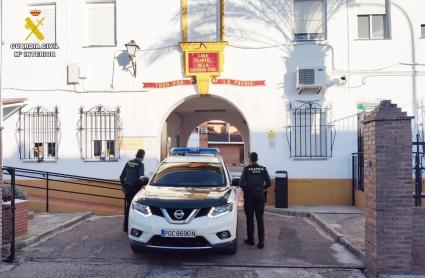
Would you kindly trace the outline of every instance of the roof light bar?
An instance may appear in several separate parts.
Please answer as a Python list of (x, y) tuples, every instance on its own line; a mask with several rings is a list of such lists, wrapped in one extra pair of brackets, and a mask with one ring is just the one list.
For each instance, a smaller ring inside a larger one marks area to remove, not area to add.
[(173, 156), (177, 155), (196, 154), (209, 154), (216, 155), (220, 154), (220, 150), (217, 148), (172, 148), (170, 152)]

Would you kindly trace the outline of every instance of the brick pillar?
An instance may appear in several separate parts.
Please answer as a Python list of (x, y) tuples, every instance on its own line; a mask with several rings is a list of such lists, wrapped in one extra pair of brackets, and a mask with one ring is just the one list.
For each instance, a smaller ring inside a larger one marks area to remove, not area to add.
[(413, 204), (412, 193), (412, 142), (411, 119), (394, 104), (387, 100), (381, 102), (379, 106), (364, 118), (364, 126), (365, 189), (366, 204), (365, 208), (366, 224), (366, 268), (370, 277), (376, 277), (382, 274), (410, 273), (412, 265), (412, 208)]

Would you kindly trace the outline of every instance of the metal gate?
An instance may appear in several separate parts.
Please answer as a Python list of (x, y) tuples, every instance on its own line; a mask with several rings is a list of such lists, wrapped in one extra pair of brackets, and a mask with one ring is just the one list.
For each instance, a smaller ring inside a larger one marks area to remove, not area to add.
[[(422, 206), (422, 199), (425, 198), (425, 194), (423, 193), (422, 176), (425, 169), (424, 165), (425, 157), (425, 141), (421, 138), (420, 134), (416, 134), (416, 141), (412, 142), (413, 167), (414, 177), (414, 191), (412, 195), (414, 202), (415, 206)], [(364, 117), (364, 113), (359, 113), (357, 117), (358, 121), (357, 138), (358, 148), (358, 152), (352, 154), (352, 180), (353, 202), (353, 206), (355, 203), (355, 191), (364, 191), (365, 184), (364, 183), (364, 170), (363, 127), (362, 122)]]
[(418, 133), (416, 136), (416, 142), (412, 142), (413, 148), (414, 167), (415, 183), (415, 191), (413, 195), (413, 197), (415, 201), (415, 206), (422, 206), (422, 198), (425, 198), (425, 196), (422, 191), (422, 175), (425, 168), (423, 165), (424, 156), (425, 154), (424, 150), (425, 142), (421, 141), (420, 140), (420, 136)]

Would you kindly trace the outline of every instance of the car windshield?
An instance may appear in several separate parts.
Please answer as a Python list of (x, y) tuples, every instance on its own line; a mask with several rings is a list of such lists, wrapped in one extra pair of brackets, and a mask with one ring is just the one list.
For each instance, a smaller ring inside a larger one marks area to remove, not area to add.
[(226, 185), (223, 166), (218, 163), (207, 163), (191, 162), (189, 163), (165, 162), (160, 165), (150, 184), (156, 186), (165, 186), (188, 187), (218, 187)]

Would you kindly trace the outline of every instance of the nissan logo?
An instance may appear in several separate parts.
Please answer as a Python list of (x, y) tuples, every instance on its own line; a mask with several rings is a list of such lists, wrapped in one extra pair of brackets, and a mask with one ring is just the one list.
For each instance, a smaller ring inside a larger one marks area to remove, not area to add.
[(175, 218), (179, 220), (181, 220), (184, 216), (185, 215), (183, 211), (181, 210), (176, 210), (174, 213)]

